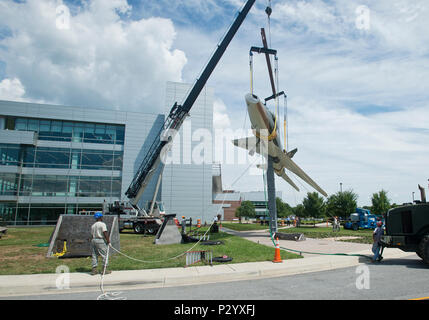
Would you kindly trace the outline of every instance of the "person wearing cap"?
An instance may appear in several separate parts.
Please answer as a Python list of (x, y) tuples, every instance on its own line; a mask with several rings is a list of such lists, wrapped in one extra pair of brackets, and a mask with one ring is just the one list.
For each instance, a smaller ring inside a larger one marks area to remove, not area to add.
[[(98, 265), (98, 257), (101, 256), (103, 261), (103, 268), (108, 265), (108, 261), (107, 252), (108, 246), (110, 243), (110, 239), (107, 231), (107, 227), (103, 221), (103, 216), (101, 212), (96, 212), (94, 216), (96, 221), (91, 227), (91, 232), (92, 238), (91, 242), (92, 264), (92, 270), (91, 274), (94, 275), (99, 274), (97, 269)], [(111, 273), (111, 271), (106, 269), (105, 274)]]
[(380, 254), (381, 244), (381, 236), (383, 235), (384, 231), (382, 227), (383, 224), (381, 220), (377, 222), (377, 226), (374, 230), (373, 235), (373, 242), (372, 251), (374, 254), (372, 261), (374, 262), (383, 260)]

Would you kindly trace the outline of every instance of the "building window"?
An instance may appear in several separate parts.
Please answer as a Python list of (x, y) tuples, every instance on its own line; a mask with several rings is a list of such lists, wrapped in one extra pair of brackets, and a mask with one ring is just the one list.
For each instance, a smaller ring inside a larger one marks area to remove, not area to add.
[(0, 202), (0, 220), (7, 223), (8, 224), (12, 224), (9, 222), (13, 222), (15, 221), (16, 207), (16, 203), (14, 203)]
[(19, 162), (20, 158), (19, 152), (20, 154), (20, 149), (18, 145), (6, 144), (0, 144), (0, 165), (3, 165), (18, 166), (20, 161)]
[(117, 184), (121, 184), (121, 178), (101, 177), (87, 177), (81, 176), (79, 180), (79, 186), (77, 196), (82, 197), (114, 197), (119, 198), (121, 190), (117, 188), (113, 189), (112, 187), (113, 185), (117, 186)]
[(49, 168), (68, 169), (70, 166), (70, 149), (50, 148), (38, 148), (35, 154), (35, 167), (40, 168)]
[[(22, 175), (19, 194), (22, 196), (45, 197), (109, 197), (120, 198), (121, 192), (121, 177), (113, 177), (75, 176), (51, 175)], [(16, 194), (17, 185), (15, 177), (10, 176), (5, 178), (9, 179), (9, 183), (6, 188), (5, 194)], [(11, 181), (15, 181), (15, 186), (10, 183)]]
[[(25, 147), (22, 149), (23, 167), (67, 169), (105, 170), (121, 171), (123, 163), (123, 151), (100, 150), (82, 149), (51, 148), (43, 147), (35, 148), (33, 147)], [(0, 146), (0, 163), (8, 165), (19, 165), (19, 149), (15, 147)]]
[(82, 150), (81, 169), (90, 169), (95, 170), (93, 169), (99, 170), (97, 169), (112, 170), (113, 168), (113, 151), (95, 150)]
[(27, 119), (25, 118), (17, 118), (15, 122), (15, 130), (26, 131), (27, 131)]
[(74, 142), (96, 143), (124, 145), (125, 130), (125, 126), (121, 125), (112, 125), (93, 123), (76, 122), (44, 119), (16, 118), (13, 125), (15, 130), (28, 131), (35, 131), (39, 133), (39, 139), (44, 140)]
[(0, 173), (0, 195), (7, 196), (13, 196), (17, 195), (18, 183), (18, 175), (14, 173)]

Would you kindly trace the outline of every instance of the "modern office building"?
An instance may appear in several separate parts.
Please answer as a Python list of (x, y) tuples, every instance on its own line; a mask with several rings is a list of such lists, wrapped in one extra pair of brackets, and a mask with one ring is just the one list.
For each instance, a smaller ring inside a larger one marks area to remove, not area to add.
[[(222, 172), (220, 164), (213, 164), (212, 173), (212, 187), (213, 193), (212, 197), (213, 201), (213, 205), (219, 212), (222, 216), (223, 220), (230, 221), (237, 220), (236, 211), (241, 205), (243, 201), (250, 201), (254, 205), (257, 218), (268, 216), (268, 201), (266, 192), (260, 191), (243, 192), (232, 190), (224, 190), (222, 184)], [(276, 197), (282, 198), (282, 191), (276, 191)]]
[[(12, 225), (54, 224), (60, 214), (75, 214), (82, 210), (101, 210), (105, 201), (126, 200), (125, 193), (152, 142), (157, 138), (165, 119), (164, 114), (131, 112), (6, 101), (0, 101), (0, 218)], [(166, 165), (162, 179), (162, 188), (156, 200), (166, 201), (167, 213), (204, 218), (204, 213), (211, 209), (205, 203), (211, 203), (211, 171), (207, 180), (203, 167), (192, 168), (192, 164), (183, 164)], [(206, 125), (211, 130), (212, 125), (212, 100), (202, 93), (204, 101), (201, 105), (198, 99), (194, 109), (197, 126)], [(152, 200), (159, 171), (152, 179), (143, 196), (140, 205), (144, 206), (146, 202)], [(169, 82), (168, 87), (181, 87)], [(208, 191), (209, 199), (205, 202), (205, 195)]]
[[(240, 197), (241, 201), (248, 201), (252, 202), (255, 208), (257, 218), (258, 217), (262, 217), (267, 215), (268, 201), (267, 195), (266, 192), (262, 191), (253, 191), (249, 192), (242, 192), (240, 193)], [(280, 191), (276, 191), (276, 198), (282, 198), (282, 192)]]
[[(183, 216), (195, 218), (200, 218), (202, 222), (211, 222), (216, 214), (212, 202), (212, 185), (213, 117), (214, 90), (209, 87), (205, 87), (194, 104), (187, 119), (186, 119), (174, 141), (172, 150), (170, 154), (170, 162), (165, 167), (162, 180), (162, 200), (167, 212), (176, 213), (179, 217)], [(168, 113), (175, 102), (182, 103), (187, 94), (192, 87), (188, 84), (169, 82), (167, 84), (165, 109)]]
[[(236, 215), (236, 211), (243, 201), (250, 201), (254, 205), (257, 218), (263, 217), (268, 215), (268, 201), (266, 197), (266, 193), (264, 191), (242, 192), (231, 190), (225, 190), (221, 192), (213, 194), (213, 204), (218, 207), (224, 220), (230, 221), (238, 219)], [(282, 198), (282, 191), (276, 191), (276, 197)]]

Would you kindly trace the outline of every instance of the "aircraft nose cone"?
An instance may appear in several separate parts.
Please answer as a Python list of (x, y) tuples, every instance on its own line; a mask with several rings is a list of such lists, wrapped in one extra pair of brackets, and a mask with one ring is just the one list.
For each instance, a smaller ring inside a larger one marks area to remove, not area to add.
[(252, 120), (252, 116), (256, 116), (257, 112), (258, 112), (257, 107), (259, 101), (260, 101), (258, 97), (256, 95), (249, 93), (245, 95), (245, 99), (247, 106), (248, 111), (251, 118)]
[(249, 103), (254, 104), (255, 104), (259, 102), (259, 100), (258, 96), (257, 96), (253, 94), (249, 93), (245, 95), (245, 99), (248, 105)]

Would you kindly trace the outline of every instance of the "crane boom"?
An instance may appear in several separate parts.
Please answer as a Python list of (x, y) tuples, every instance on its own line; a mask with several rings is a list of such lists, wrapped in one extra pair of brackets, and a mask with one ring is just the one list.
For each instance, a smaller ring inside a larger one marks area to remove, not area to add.
[(201, 74), (197, 79), (182, 105), (174, 104), (157, 137), (149, 149), (136, 173), (134, 178), (125, 194), (129, 198), (132, 205), (136, 206), (140, 199), (151, 178), (162, 161), (163, 151), (166, 151), (164, 147), (173, 141), (174, 135), (180, 128), (189, 112), (205, 85), (227, 48), (233, 38), (252, 7), (256, 0), (248, 0), (234, 21), (218, 46)]

